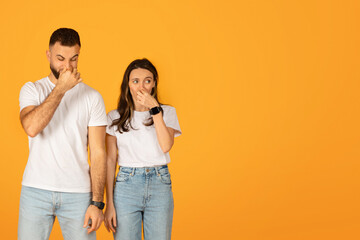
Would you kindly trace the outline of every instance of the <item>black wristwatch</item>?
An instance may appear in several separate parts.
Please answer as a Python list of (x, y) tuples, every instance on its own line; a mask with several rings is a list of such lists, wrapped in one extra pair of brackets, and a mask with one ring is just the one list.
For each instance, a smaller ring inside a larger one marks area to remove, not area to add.
[(91, 201), (90, 205), (93, 205), (97, 207), (101, 210), (103, 210), (105, 205), (104, 202), (101, 202)]
[(162, 110), (163, 109), (159, 106), (155, 106), (157, 107), (154, 107), (149, 110), (150, 114), (151, 115), (155, 115), (161, 112)]

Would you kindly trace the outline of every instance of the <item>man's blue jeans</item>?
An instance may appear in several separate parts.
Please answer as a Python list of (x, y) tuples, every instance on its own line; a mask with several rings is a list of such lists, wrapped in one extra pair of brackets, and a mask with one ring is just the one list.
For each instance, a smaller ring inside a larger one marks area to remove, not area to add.
[(91, 193), (70, 193), (50, 191), (24, 186), (22, 186), (20, 201), (18, 231), (18, 240), (48, 240), (52, 229), (55, 218), (57, 216), (61, 228), (62, 234), (65, 240), (92, 240), (96, 239), (96, 233), (94, 232), (87, 234), (87, 229), (83, 227), (86, 212), (91, 200)]
[(117, 177), (114, 192), (114, 203), (116, 211), (117, 221), (117, 227), (113, 237), (117, 240), (121, 239), (137, 240), (141, 240), (142, 224), (143, 220), (144, 232), (144, 240), (170, 240), (171, 236), (172, 222), (174, 205), (171, 181), (168, 167), (165, 165), (159, 167), (139, 168), (125, 167), (121, 167)]

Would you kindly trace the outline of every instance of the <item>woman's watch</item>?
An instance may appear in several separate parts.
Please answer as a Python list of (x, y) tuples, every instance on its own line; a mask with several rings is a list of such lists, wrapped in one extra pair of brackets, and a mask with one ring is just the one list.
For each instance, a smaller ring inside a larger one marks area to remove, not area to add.
[(105, 205), (104, 202), (91, 201), (90, 205), (93, 205), (97, 207), (101, 210), (103, 210)]
[(162, 110), (163, 109), (159, 106), (155, 106), (157, 107), (154, 107), (149, 110), (150, 114), (151, 115), (155, 115), (161, 112)]

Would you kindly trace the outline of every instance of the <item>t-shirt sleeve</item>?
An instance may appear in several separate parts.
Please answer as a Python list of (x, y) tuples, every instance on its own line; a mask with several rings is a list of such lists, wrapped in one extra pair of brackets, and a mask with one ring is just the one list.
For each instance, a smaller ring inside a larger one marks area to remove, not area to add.
[(115, 136), (115, 133), (114, 126), (110, 127), (113, 121), (114, 120), (112, 116), (112, 112), (109, 112), (107, 116), (107, 124), (106, 133), (110, 135)]
[(30, 106), (38, 106), (39, 104), (39, 95), (33, 82), (28, 82), (21, 88), (19, 97), (20, 113), (25, 107)]
[(171, 107), (166, 107), (166, 110), (164, 110), (164, 114), (163, 118), (165, 123), (167, 127), (173, 128), (175, 131), (175, 137), (177, 137), (181, 135), (182, 134), (177, 116), (175, 108)]
[(96, 91), (91, 107), (90, 114), (90, 118), (88, 126), (106, 126), (107, 124), (106, 114), (104, 102), (102, 96), (97, 92)]

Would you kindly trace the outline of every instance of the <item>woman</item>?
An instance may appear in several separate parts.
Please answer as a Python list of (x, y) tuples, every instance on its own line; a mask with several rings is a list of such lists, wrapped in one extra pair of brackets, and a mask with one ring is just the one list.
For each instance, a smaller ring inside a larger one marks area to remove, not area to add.
[[(153, 240), (170, 239), (174, 206), (170, 175), (167, 165), (170, 161), (169, 152), (174, 143), (174, 137), (179, 136), (181, 132), (176, 113), (175, 108), (159, 103), (157, 94), (158, 76), (156, 69), (148, 59), (139, 59), (132, 62), (126, 69), (121, 87), (121, 92), (117, 110), (112, 111), (108, 113), (108, 123), (106, 139), (107, 147), (107, 207), (105, 213), (105, 227), (114, 233), (114, 239), (122, 239), (141, 240), (142, 226), (143, 222), (145, 240)], [(120, 167), (114, 187), (114, 181), (116, 165), (116, 159)]]

